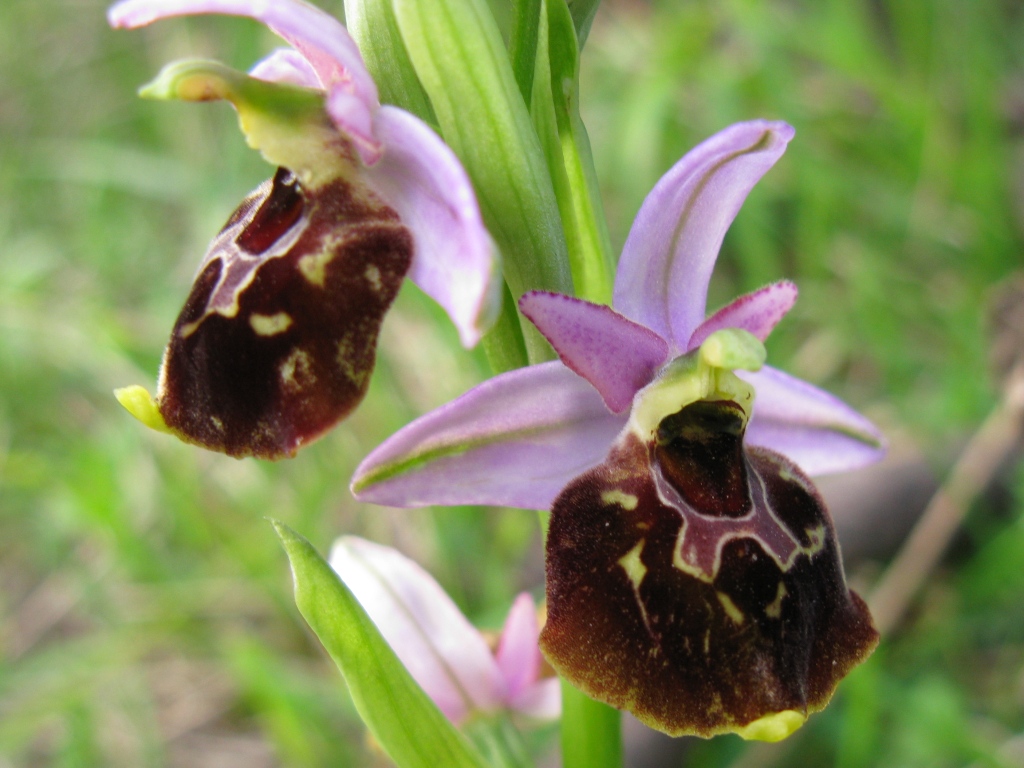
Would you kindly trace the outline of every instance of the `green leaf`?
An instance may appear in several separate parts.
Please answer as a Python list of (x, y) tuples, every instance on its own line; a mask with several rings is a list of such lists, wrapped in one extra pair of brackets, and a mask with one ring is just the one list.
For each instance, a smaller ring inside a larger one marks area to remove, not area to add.
[(271, 521), (287, 552), (293, 573), (296, 603), (304, 618), (326, 648), (346, 680), (355, 706), (374, 738), (400, 768), (485, 768), (486, 763), (465, 737), (449, 722), (406, 670), (351, 592), (307, 540), (280, 522)]
[(513, 22), (509, 47), (509, 54), (516, 80), (525, 101), (530, 101), (533, 84), (534, 69), (537, 57), (538, 35), (542, 4), (542, 0), (513, 0)]
[[(483, 0), (393, 0), (396, 19), (414, 68), (429, 97), (443, 137), (462, 162), (475, 187), (486, 225), (503, 253), (505, 277), (515, 299), (528, 290), (539, 289), (572, 294), (573, 286), (557, 203), (543, 155), (494, 18)], [(551, 358), (554, 354), (533, 327), (526, 322), (524, 334), (532, 362)]]
[(613, 255), (588, 139), (578, 108), (579, 51), (575, 31), (568, 7), (561, 1), (543, 3), (538, 33), (537, 58), (533, 78), (531, 111), (536, 131), (540, 139), (553, 183), (562, 223), (566, 236), (570, 264), (577, 296), (599, 303), (611, 303)]
[(598, 9), (601, 0), (567, 0), (567, 6), (571, 14), (571, 16), (579, 43), (579, 47), (582, 48), (588, 36), (594, 18)]
[(466, 726), (467, 735), (472, 739), (486, 757), (491, 768), (534, 768), (534, 763), (520, 733), (505, 714), (494, 717), (479, 718), (470, 722)]

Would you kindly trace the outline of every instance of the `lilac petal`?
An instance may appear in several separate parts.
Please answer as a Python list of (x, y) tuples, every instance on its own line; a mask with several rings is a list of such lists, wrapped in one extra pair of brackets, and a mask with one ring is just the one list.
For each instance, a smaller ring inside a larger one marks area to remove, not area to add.
[(596, 390), (560, 362), (554, 361), (505, 373), (487, 381), (448, 404), (412, 422), (373, 451), (357, 469), (352, 482), (352, 493), (360, 500), (396, 506), (476, 504), (546, 510), (570, 479), (602, 461), (627, 418), (609, 413)]
[(271, 82), (284, 83), (309, 88), (318, 89), (322, 87), (317, 75), (307, 60), (297, 50), (290, 48), (279, 48), (252, 67), (249, 72), (252, 77)]
[(641, 207), (623, 249), (616, 278), (613, 306), (626, 316), (646, 326), (671, 342), (676, 350), (683, 351), (692, 334), (704, 318), (708, 284), (724, 235), (754, 184), (776, 163), (795, 131), (783, 122), (753, 121), (729, 126), (688, 153), (658, 182)]
[(136, 28), (160, 19), (174, 16), (215, 13), (248, 17), (264, 23), (303, 54), (317, 73), (323, 86), (329, 90), (336, 85), (341, 85), (357, 96), (371, 109), (379, 103), (377, 89), (362, 60), (357, 47), (342, 24), (332, 16), (301, 0), (123, 0), (108, 10), (108, 20), (113, 27)]
[(613, 412), (620, 413), (629, 407), (636, 392), (650, 382), (656, 370), (665, 362), (669, 351), (667, 342), (651, 330), (630, 320), (608, 307), (559, 294), (535, 291), (525, 294), (519, 301), (520, 310), (536, 326), (552, 345), (566, 365), (593, 385)]
[(692, 335), (686, 348), (687, 351), (698, 348), (713, 332), (726, 328), (740, 328), (746, 330), (763, 342), (777, 324), (794, 305), (798, 293), (796, 285), (788, 281), (780, 281), (739, 297), (715, 313), (698, 326)]
[(482, 635), (473, 627), (446, 593), (426, 571), (396, 550), (355, 537), (344, 537), (336, 541), (330, 556), (331, 566), (353, 593), (412, 676), (451, 721), (458, 723), (473, 710), (492, 711), (501, 707), (502, 684), (499, 669)]
[(364, 165), (368, 167), (378, 162), (383, 153), (383, 142), (374, 135), (374, 114), (377, 108), (368, 104), (343, 86), (335, 86), (330, 90), (326, 103), (326, 110), (337, 128), (352, 141)]
[(509, 700), (518, 696), (535, 682), (538, 678), (542, 660), (538, 644), (539, 632), (535, 605), (532, 597), (527, 593), (522, 593), (516, 598), (505, 622), (495, 656), (497, 664), (506, 685), (506, 694)]
[(756, 393), (753, 414), (746, 433), (746, 442), (774, 450), (788, 457), (811, 476), (851, 470), (881, 459), (886, 450), (884, 437), (878, 428), (866, 418), (831, 394), (769, 366), (765, 366), (758, 373), (736, 372), (754, 386)]
[(556, 676), (542, 679), (522, 692), (508, 703), (509, 708), (529, 717), (540, 720), (555, 720), (561, 715), (561, 696), (560, 681)]
[(483, 223), (471, 182), (453, 152), (425, 123), (409, 113), (392, 106), (384, 106), (375, 114), (374, 133), (387, 149), (378, 163), (365, 171), (367, 179), (398, 213), (415, 238), (415, 253), (409, 277), (445, 309), (458, 329), (464, 346), (473, 347), (494, 321), (500, 308), (501, 296), (500, 266), (493, 243)]

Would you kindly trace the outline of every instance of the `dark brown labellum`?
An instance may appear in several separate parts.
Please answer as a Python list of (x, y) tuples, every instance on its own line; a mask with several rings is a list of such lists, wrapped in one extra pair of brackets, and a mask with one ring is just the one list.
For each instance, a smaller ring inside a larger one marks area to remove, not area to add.
[(156, 402), (167, 425), (194, 443), (235, 456), (274, 458), (291, 455), (346, 416), (364, 396), (374, 364), (377, 338), (382, 318), (393, 301), (411, 262), (413, 240), (394, 212), (373, 195), (340, 178), (308, 192), (288, 170), (280, 169), (274, 178), (245, 200), (213, 243), (173, 330), (162, 367)]
[(824, 708), (841, 678), (870, 654), (879, 639), (863, 600), (847, 588), (831, 518), (809, 479), (789, 461), (774, 452), (743, 446), (743, 413), (735, 403), (701, 400), (662, 420), (653, 444), (643, 443), (634, 433), (624, 433), (604, 463), (572, 481), (554, 503), (547, 545), (548, 620), (541, 637), (542, 650), (557, 671), (590, 696), (634, 713), (642, 722), (667, 733), (707, 736), (737, 730), (771, 714), (791, 710), (804, 714)]

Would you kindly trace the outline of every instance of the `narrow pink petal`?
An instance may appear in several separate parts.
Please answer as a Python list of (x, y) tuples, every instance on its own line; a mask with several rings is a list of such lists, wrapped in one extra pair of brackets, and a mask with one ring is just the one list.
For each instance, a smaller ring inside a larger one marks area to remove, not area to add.
[(630, 320), (608, 307), (559, 294), (535, 291), (523, 295), (519, 302), (520, 311), (536, 326), (552, 345), (565, 365), (590, 382), (599, 392), (610, 410), (618, 414), (629, 407), (636, 392), (650, 382), (656, 370), (665, 362), (669, 351), (667, 342), (651, 330)]
[(253, 66), (248, 73), (253, 77), (270, 82), (284, 83), (304, 87), (317, 89), (322, 88), (319, 78), (306, 58), (293, 48), (279, 48)]
[(303, 54), (317, 73), (324, 88), (330, 89), (336, 85), (343, 85), (371, 109), (379, 103), (378, 92), (355, 44), (342, 24), (332, 16), (301, 0), (123, 0), (108, 10), (108, 20), (113, 27), (134, 28), (146, 25), (160, 19), (175, 16), (213, 13), (248, 17), (264, 23)]
[(384, 106), (375, 114), (374, 133), (387, 149), (378, 163), (366, 171), (366, 178), (396, 210), (414, 235), (416, 247), (409, 277), (445, 309), (458, 329), (463, 345), (474, 346), (498, 315), (501, 299), (500, 267), (494, 245), (483, 223), (473, 187), (465, 171), (452, 151), (425, 123), (409, 113), (391, 106)]
[(539, 675), (542, 659), (538, 643), (539, 629), (534, 601), (528, 593), (522, 593), (516, 599), (506, 619), (496, 653), (496, 661), (506, 687), (506, 696), (510, 700), (518, 696), (535, 683)]
[(561, 696), (560, 681), (556, 676), (540, 680), (509, 702), (509, 708), (531, 718), (541, 720), (553, 720), (559, 718), (561, 714)]
[(492, 711), (501, 708), (503, 688), (499, 669), (483, 637), (468, 621), (451, 599), (426, 571), (396, 550), (355, 537), (344, 537), (336, 541), (330, 556), (331, 565), (358, 600), (412, 676), (451, 721), (458, 723), (473, 710)]
[(780, 281), (739, 297), (715, 313), (698, 326), (692, 335), (686, 348), (687, 351), (698, 348), (713, 332), (727, 328), (739, 328), (749, 332), (763, 342), (777, 324), (793, 306), (797, 297), (797, 287), (790, 281)]
[(778, 160), (795, 131), (788, 125), (780, 122), (756, 121), (733, 125), (707, 140), (683, 157), (657, 184), (642, 205), (625, 244), (617, 272), (613, 306), (624, 315), (648, 327), (672, 343), (675, 351), (684, 351), (693, 332), (704, 318), (708, 284), (724, 235), (753, 186)]
[(736, 372), (753, 385), (756, 393), (753, 414), (746, 433), (747, 443), (769, 448), (789, 457), (811, 476), (851, 470), (879, 460), (885, 454), (885, 441), (881, 432), (873, 423), (833, 395), (774, 368), (766, 366), (756, 373)]
[(351, 140), (363, 163), (367, 167), (372, 166), (380, 160), (384, 150), (383, 143), (379, 138), (374, 136), (374, 113), (377, 108), (364, 101), (343, 86), (335, 86), (330, 89), (326, 103), (326, 110), (337, 128)]
[(487, 381), (457, 399), (407, 425), (372, 452), (357, 469), (352, 482), (352, 493), (360, 500), (402, 507), (471, 504), (547, 509), (568, 481), (603, 460), (627, 417), (610, 414), (596, 390), (560, 362), (554, 361), (502, 374)]

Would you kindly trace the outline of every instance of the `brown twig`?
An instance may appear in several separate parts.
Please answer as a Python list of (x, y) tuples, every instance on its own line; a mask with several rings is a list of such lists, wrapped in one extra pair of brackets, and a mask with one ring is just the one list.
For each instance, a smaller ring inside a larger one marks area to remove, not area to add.
[(937, 491), (896, 557), (885, 571), (868, 600), (877, 628), (883, 636), (897, 626), (920, 587), (937, 564), (974, 500), (988, 485), (996, 472), (1017, 443), (1024, 425), (1024, 361), (1017, 364), (1005, 381), (1002, 399), (971, 439), (943, 484)]

